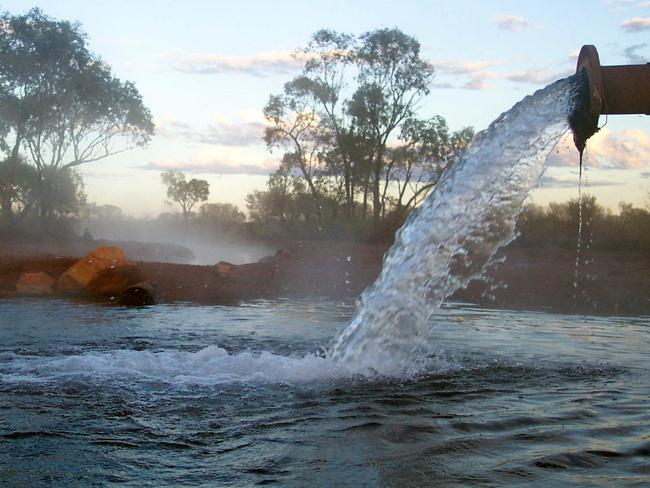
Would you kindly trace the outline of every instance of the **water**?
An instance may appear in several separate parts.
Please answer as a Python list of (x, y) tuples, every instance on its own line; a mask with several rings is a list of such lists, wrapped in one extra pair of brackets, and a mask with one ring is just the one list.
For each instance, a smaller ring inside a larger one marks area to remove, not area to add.
[(280, 486), (475, 486), (513, 485), (548, 486), (646, 486), (650, 481), (650, 317), (585, 317), (483, 310), (460, 304), (441, 306), (444, 297), (482, 274), (495, 252), (514, 237), (514, 220), (526, 195), (542, 173), (546, 156), (564, 131), (578, 87), (574, 79), (559, 81), (520, 103), (478, 135), (467, 155), (441, 180), (431, 197), (400, 231), (377, 282), (363, 296), (356, 311), (351, 304), (325, 301), (257, 301), (237, 308), (166, 305), (130, 310), (56, 301), (0, 301), (0, 486), (241, 486), (273, 484)]
[(269, 484), (280, 486), (647, 486), (650, 474), (650, 317), (586, 317), (478, 309), (464, 304), (448, 304), (431, 315), (423, 342), (431, 348), (428, 363), (415, 375), (398, 378), (360, 375), (323, 356), (322, 350), (355, 314), (352, 304), (328, 301), (257, 301), (237, 308), (164, 305), (139, 309), (125, 309), (54, 301), (18, 300), (0, 302), (0, 486), (247, 486)]
[(380, 278), (361, 296), (356, 316), (348, 328), (336, 338), (330, 350), (330, 356), (356, 369), (371, 368), (385, 374), (401, 374), (414, 368), (414, 358), (426, 356), (427, 352), (421, 350), (421, 336), (428, 331), (427, 319), (445, 298), (474, 279), (481, 277), (496, 252), (514, 238), (516, 218), (526, 197), (544, 171), (544, 164), (551, 150), (568, 128), (568, 119), (579, 103), (584, 81), (580, 76), (574, 76), (554, 83), (524, 99), (495, 120), (488, 129), (477, 134), (465, 155), (444, 174), (432, 193), (398, 232), (395, 243), (386, 256)]

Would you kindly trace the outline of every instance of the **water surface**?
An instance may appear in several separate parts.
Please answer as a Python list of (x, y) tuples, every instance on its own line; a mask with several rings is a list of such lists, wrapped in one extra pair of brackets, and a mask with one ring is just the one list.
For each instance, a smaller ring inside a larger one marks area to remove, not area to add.
[(588, 317), (486, 310), (460, 304), (448, 305), (432, 314), (420, 363), (398, 378), (381, 377), (369, 371), (351, 371), (324, 357), (324, 349), (353, 316), (352, 304), (327, 301), (257, 301), (238, 308), (162, 305), (139, 309), (122, 309), (56, 301), (20, 300), (0, 302), (0, 486), (234, 486), (272, 484), (279, 486), (647, 486), (650, 476), (650, 317)]

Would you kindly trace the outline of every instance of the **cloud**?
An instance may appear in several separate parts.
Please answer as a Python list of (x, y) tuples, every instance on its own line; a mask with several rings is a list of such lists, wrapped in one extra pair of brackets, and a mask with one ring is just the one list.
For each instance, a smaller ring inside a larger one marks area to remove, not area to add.
[(621, 169), (640, 169), (650, 167), (650, 136), (644, 131), (637, 129), (623, 129), (616, 131), (610, 131), (604, 128), (598, 138), (595, 135), (593, 143), (587, 142), (587, 150), (590, 151), (591, 157), (597, 161), (599, 166)]
[(186, 123), (167, 118), (156, 122), (158, 136), (168, 138), (181, 138), (195, 143), (228, 146), (247, 146), (262, 145), (264, 133), (267, 124), (259, 120), (240, 121), (236, 116), (225, 117), (222, 115), (213, 115), (213, 119), (204, 130), (197, 130)]
[[(579, 177), (577, 173), (573, 178), (569, 178), (545, 174), (545, 175), (541, 177), (538, 183), (538, 186), (546, 189), (577, 188), (579, 184)], [(588, 183), (589, 187), (612, 186), (617, 186), (621, 183), (610, 180), (600, 179), (590, 179)]]
[(191, 173), (214, 174), (231, 175), (235, 174), (252, 175), (268, 175), (274, 172), (278, 168), (279, 162), (270, 159), (256, 162), (242, 162), (227, 158), (216, 158), (208, 160), (190, 161), (168, 160), (163, 160), (151, 161), (144, 165), (139, 167), (139, 169), (158, 171), (163, 171), (176, 170)]
[(574, 73), (572, 71), (568, 71), (560, 73), (554, 72), (550, 72), (544, 69), (531, 69), (525, 71), (509, 73), (504, 75), (504, 78), (510, 81), (521, 83), (541, 84), (545, 85), (561, 78), (564, 78)]
[(263, 144), (264, 129), (268, 126), (261, 122), (254, 122), (238, 123), (216, 122), (209, 125), (205, 133), (200, 137), (199, 142), (206, 144), (214, 144), (232, 146), (243, 146)]
[(621, 24), (621, 27), (628, 32), (639, 32), (647, 30), (650, 30), (650, 17), (634, 17), (634, 18), (626, 20)]
[(630, 64), (644, 64), (647, 62), (647, 58), (643, 56), (638, 55), (636, 51), (644, 48), (648, 45), (645, 42), (640, 44), (636, 44), (628, 47), (624, 49), (624, 55), (627, 59)]
[(190, 74), (245, 74), (260, 77), (275, 75), (286, 75), (301, 69), (306, 59), (305, 55), (288, 51), (269, 51), (248, 55), (236, 56), (218, 55), (203, 53), (189, 53), (178, 50), (163, 55), (163, 60), (170, 65), (173, 70)]
[(437, 62), (432, 62), (441, 76), (449, 76), (467, 78), (464, 82), (457, 84), (447, 84), (442, 88), (458, 88), (476, 90), (482, 90), (494, 87), (497, 80), (507, 80), (516, 83), (523, 83), (545, 85), (558, 79), (566, 77), (574, 73), (573, 69), (562, 72), (555, 72), (544, 69), (530, 69), (525, 71), (511, 72), (495, 71), (493, 68), (508, 64), (502, 60), (490, 61), (444, 60)]
[(194, 139), (196, 132), (189, 124), (175, 120), (163, 119), (158, 119), (155, 121), (156, 129), (156, 136), (166, 138), (179, 138)]
[(520, 31), (530, 29), (538, 29), (542, 27), (541, 25), (533, 24), (529, 23), (524, 17), (514, 15), (502, 14), (498, 14), (491, 18), (490, 20), (497, 25), (498, 28), (502, 30), (513, 31)]
[(470, 77), (465, 83), (460, 85), (455, 85), (448, 83), (438, 83), (438, 87), (443, 84), (442, 88), (457, 88), (470, 89), (474, 90), (491, 88), (493, 85), (490, 81), (498, 78), (500, 76), (489, 68), (504, 64), (504, 61), (478, 61), (480, 62), (456, 59), (432, 62), (439, 74), (443, 76)]
[(452, 75), (474, 75), (478, 73), (484, 73), (488, 68), (502, 64), (502, 61), (480, 61), (480, 62), (464, 60), (443, 60), (445, 61), (434, 62), (434, 66), (440, 73)]
[(473, 78), (467, 81), (461, 88), (473, 90), (481, 90), (488, 89), (494, 87), (494, 84), (482, 78)]
[(437, 83), (439, 82), (435, 82), (430, 84), (431, 89), (432, 88), (439, 89), (452, 89), (457, 87), (452, 84), (447, 82)]
[[(642, 169), (650, 167), (650, 134), (638, 129), (623, 129), (614, 131), (603, 128), (588, 141), (585, 157), (585, 164), (592, 167), (627, 170), (628, 169)], [(556, 150), (549, 156), (548, 164), (552, 166), (576, 167), (578, 163), (578, 154), (572, 142), (572, 135), (568, 132), (559, 143)]]

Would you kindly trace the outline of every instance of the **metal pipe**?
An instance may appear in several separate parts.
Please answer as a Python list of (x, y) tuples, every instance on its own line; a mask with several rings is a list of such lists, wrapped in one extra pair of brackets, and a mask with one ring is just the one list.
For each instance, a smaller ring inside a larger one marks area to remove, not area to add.
[(602, 66), (602, 77), (604, 88), (604, 103), (601, 109), (601, 114), (643, 114), (650, 115), (650, 63), (643, 65)]
[(571, 122), (574, 129), (574, 138), (577, 148), (582, 152), (586, 140), (598, 131), (598, 120), (600, 115), (637, 114), (643, 114), (650, 115), (650, 63), (637, 65), (601, 66), (597, 50), (594, 45), (584, 45), (579, 53), (576, 73), (585, 73), (588, 85), (588, 104), (580, 110), (584, 113), (573, 116), (580, 119), (578, 123)]

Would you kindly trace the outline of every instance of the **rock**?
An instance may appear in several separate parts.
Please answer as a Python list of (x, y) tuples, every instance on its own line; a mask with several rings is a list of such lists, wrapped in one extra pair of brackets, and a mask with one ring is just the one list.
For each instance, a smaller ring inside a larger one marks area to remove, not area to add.
[(99, 272), (88, 284), (86, 288), (87, 292), (95, 296), (119, 297), (125, 289), (133, 285), (144, 281), (144, 277), (141, 271), (136, 265), (129, 265), (110, 267)]
[(73, 265), (60, 276), (58, 282), (58, 289), (61, 293), (72, 294), (80, 294), (88, 291), (88, 286), (98, 275), (104, 271), (118, 268), (127, 264), (127, 260), (123, 251), (118, 247), (98, 247), (85, 257)]
[(140, 306), (153, 305), (160, 301), (159, 293), (156, 284), (147, 282), (141, 282), (130, 286), (125, 289), (120, 296), (120, 304), (131, 307), (134, 306)]
[(232, 277), (235, 272), (237, 268), (236, 265), (224, 261), (220, 261), (215, 265), (216, 273), (224, 277), (228, 278)]
[(16, 291), (21, 295), (37, 296), (50, 295), (53, 291), (53, 285), (55, 284), (55, 280), (47, 274), (43, 272), (24, 272), (19, 278), (16, 284)]

